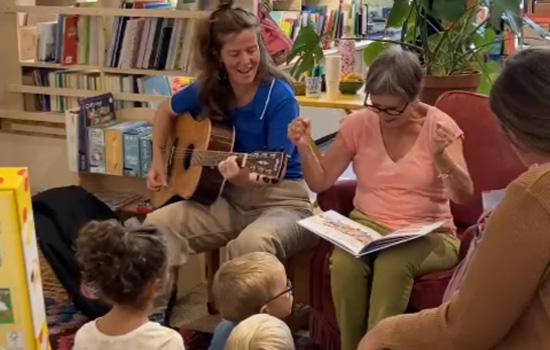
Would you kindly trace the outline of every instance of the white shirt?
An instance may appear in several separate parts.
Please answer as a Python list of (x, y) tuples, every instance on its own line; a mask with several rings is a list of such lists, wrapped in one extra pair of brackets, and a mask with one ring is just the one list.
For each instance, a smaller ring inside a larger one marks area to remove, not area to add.
[(96, 321), (92, 321), (80, 328), (75, 337), (75, 342), (73, 350), (185, 350), (183, 339), (180, 334), (170, 328), (164, 327), (157, 323), (151, 322), (146, 323), (132, 331), (123, 335), (115, 336), (106, 335), (98, 330), (96, 325)]

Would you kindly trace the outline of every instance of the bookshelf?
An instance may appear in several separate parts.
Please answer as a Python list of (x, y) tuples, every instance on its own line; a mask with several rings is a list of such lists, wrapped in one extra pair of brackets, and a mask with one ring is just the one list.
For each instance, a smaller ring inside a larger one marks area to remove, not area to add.
[[(0, 71), (3, 77), (0, 82), (0, 132), (58, 138), (63, 137), (64, 133), (58, 129), (63, 128), (64, 120), (63, 111), (30, 111), (25, 109), (24, 97), (46, 95), (63, 98), (73, 97), (74, 98), (94, 96), (109, 91), (107, 81), (108, 77), (123, 76), (147, 77), (162, 76), (194, 76), (192, 69), (186, 70), (176, 69), (124, 68), (112, 67), (105, 63), (113, 33), (113, 22), (118, 17), (138, 18), (151, 19), (149, 18), (179, 20), (187, 19), (196, 20), (206, 18), (210, 11), (169, 9), (119, 8), (119, 0), (97, 0), (95, 7), (57, 6), (34, 6), (29, 4), (19, 5), (16, 0), (1, 0), (0, 5), (0, 29), (2, 33), (0, 40), (5, 50), (0, 61)], [(99, 24), (98, 33), (97, 64), (73, 64), (67, 65), (55, 62), (45, 62), (34, 59), (20, 59), (18, 47), (21, 40), (30, 40), (28, 36), (24, 36), (20, 23), (21, 14), (43, 16), (85, 16), (98, 19)], [(52, 71), (62, 74), (71, 72), (86, 75), (97, 75), (97, 89), (81, 88), (48, 86), (35, 86), (24, 83), (24, 73), (35, 70)], [(166, 97), (126, 91), (113, 93), (116, 100), (140, 103), (158, 103)], [(239, 5), (250, 9), (254, 8), (257, 0), (240, 0)], [(33, 124), (36, 128), (36, 133), (33, 132)]]

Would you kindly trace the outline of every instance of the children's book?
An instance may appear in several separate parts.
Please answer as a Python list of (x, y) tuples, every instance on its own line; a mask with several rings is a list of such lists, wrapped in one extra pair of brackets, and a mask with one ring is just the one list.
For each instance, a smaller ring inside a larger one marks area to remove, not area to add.
[(443, 222), (417, 224), (396, 230), (384, 236), (375, 231), (348, 218), (334, 211), (329, 211), (301, 220), (298, 224), (343, 249), (356, 257), (359, 257), (416, 239), (424, 236), (442, 226)]

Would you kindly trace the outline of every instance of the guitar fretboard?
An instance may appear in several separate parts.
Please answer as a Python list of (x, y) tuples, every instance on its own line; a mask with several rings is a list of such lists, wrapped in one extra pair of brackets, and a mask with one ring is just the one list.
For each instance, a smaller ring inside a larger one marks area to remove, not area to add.
[(217, 166), (221, 162), (232, 156), (237, 156), (237, 163), (241, 166), (247, 154), (242, 153), (238, 153), (215, 151), (202, 151), (196, 150), (192, 152), (191, 159), (191, 165), (212, 166)]

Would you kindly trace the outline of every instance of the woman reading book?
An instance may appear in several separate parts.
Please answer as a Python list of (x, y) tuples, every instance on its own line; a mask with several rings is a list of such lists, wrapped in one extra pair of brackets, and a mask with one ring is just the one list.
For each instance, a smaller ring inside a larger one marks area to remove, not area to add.
[(314, 242), (314, 236), (298, 226), (296, 222), (312, 213), (311, 203), (303, 176), (298, 152), (286, 135), (289, 123), (298, 116), (299, 108), (292, 86), (284, 73), (274, 65), (261, 38), (258, 18), (252, 13), (234, 6), (231, 0), (225, 0), (210, 15), (208, 19), (198, 23), (194, 56), (198, 76), (197, 81), (187, 86), (160, 105), (155, 116), (153, 139), (153, 162), (146, 182), (152, 191), (168, 185), (163, 149), (177, 117), (185, 113), (198, 117), (222, 118), (234, 127), (236, 133), (234, 151), (248, 153), (270, 149), (284, 150), (290, 156), (283, 181), (269, 185), (245, 169), (239, 168), (235, 156), (221, 162), (217, 168), (228, 181), (221, 196), (212, 206), (205, 206), (193, 201), (180, 201), (156, 210), (147, 217), (146, 223), (163, 226), (168, 243), (169, 263), (174, 267), (185, 263), (189, 255), (203, 252), (227, 245), (228, 255), (232, 258), (255, 251), (269, 252), (284, 260)]
[(445, 222), (441, 229), (422, 238), (358, 259), (337, 247), (331, 258), (331, 284), (336, 314), (340, 329), (342, 350), (355, 350), (365, 332), (387, 317), (405, 313), (414, 279), (424, 274), (453, 267), (457, 262), (459, 244), (450, 210), (449, 199), (460, 204), (469, 200), (473, 192), (473, 186), (465, 162), (462, 149), (462, 132), (450, 117), (436, 108), (418, 101), (423, 74), (417, 56), (397, 48), (385, 51), (369, 69), (365, 90), (366, 94), (365, 108), (346, 117), (341, 124), (341, 129), (329, 151), (319, 161), (310, 146), (310, 124), (307, 119), (297, 118), (289, 127), (289, 137), (297, 147), (302, 157), (302, 165), (306, 182), (313, 191), (322, 192), (330, 188), (348, 166), (352, 164), (357, 177), (357, 189), (354, 201), (355, 209), (351, 214), (351, 218), (383, 235), (408, 225), (441, 221)]
[(541, 47), (522, 50), (507, 59), (504, 69), (492, 87), (490, 99), (490, 106), (517, 156), (529, 169), (507, 187), (504, 197), (489, 217), (483, 233), (483, 237), (473, 256), (459, 290), (452, 297), (449, 301), (437, 308), (414, 314), (393, 317), (383, 321), (364, 337), (359, 350), (373, 350), (385, 347), (398, 350), (429, 350), (450, 349), (457, 350), (490, 349), (498, 350), (511, 349), (533, 350), (538, 349), (550, 349), (550, 268), (550, 98), (550, 68), (540, 63), (550, 61), (550, 49)]

